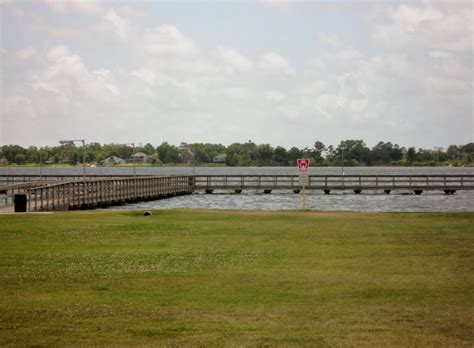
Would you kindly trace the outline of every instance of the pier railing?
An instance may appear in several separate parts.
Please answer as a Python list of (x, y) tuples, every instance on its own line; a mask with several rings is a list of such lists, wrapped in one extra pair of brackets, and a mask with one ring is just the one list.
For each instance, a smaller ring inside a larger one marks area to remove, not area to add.
[(120, 178), (89, 180), (77, 180), (64, 182), (26, 189), (28, 206), (28, 211), (54, 211), (98, 207), (123, 203), (128, 203), (150, 199), (155, 199), (177, 195), (193, 193), (193, 178), (188, 176), (168, 176), (166, 177), (144, 177)]
[[(361, 190), (470, 190), (474, 189), (474, 175), (309, 175), (306, 189), (313, 190), (344, 190), (346, 189)], [(298, 175), (197, 175), (195, 178), (195, 190), (297, 190), (301, 188)]]
[[(7, 185), (16, 184), (24, 182), (36, 181), (48, 183), (52, 182), (63, 181), (68, 181), (85, 180), (82, 174), (18, 174), (0, 174), (0, 185)], [(129, 178), (133, 176), (129, 174), (120, 174), (116, 175), (114, 174), (110, 175), (100, 174), (86, 174), (86, 180), (106, 179), (115, 178)], [(137, 175), (137, 177), (144, 177), (150, 175)]]
[(17, 194), (24, 193), (28, 188), (35, 187), (44, 186), (45, 184), (44, 182), (36, 181), (29, 181), (27, 182), (20, 182), (12, 184), (4, 185), (0, 185), (0, 204), (5, 204), (13, 203), (14, 195)]

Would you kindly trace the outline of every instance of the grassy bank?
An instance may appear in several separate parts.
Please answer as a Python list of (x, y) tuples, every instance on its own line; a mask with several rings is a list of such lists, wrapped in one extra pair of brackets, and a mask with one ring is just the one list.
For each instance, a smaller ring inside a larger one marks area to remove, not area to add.
[(81, 212), (0, 216), (0, 346), (19, 345), (53, 346), (60, 345), (246, 345), (363, 345), (474, 346), (474, 268), (474, 213), (438, 214), (392, 214), (285, 212), (161, 211), (147, 218), (136, 212)]

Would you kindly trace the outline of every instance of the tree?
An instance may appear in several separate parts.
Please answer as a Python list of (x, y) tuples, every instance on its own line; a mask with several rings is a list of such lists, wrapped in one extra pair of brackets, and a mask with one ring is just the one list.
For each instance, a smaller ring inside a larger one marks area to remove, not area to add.
[(366, 146), (363, 140), (344, 140), (346, 141), (341, 141), (340, 145), (336, 149), (336, 157), (340, 160), (342, 160), (342, 152), (344, 152), (344, 164), (349, 165), (358, 164), (363, 163), (370, 164), (370, 149), (366, 147)]
[(292, 147), (288, 152), (287, 157), (290, 164), (290, 165), (295, 166), (296, 166), (297, 160), (298, 159), (303, 157), (302, 151), (296, 147)]
[(148, 143), (143, 147), (142, 151), (146, 154), (149, 155), (151, 155), (155, 153), (155, 150), (152, 144)]
[(176, 146), (168, 144), (168, 142), (164, 142), (159, 146), (157, 148), (157, 152), (160, 159), (163, 163), (178, 163), (180, 158), (180, 154), (178, 149)]
[(39, 149), (35, 146), (31, 146), (26, 149), (26, 159), (27, 163), (39, 163)]
[(446, 153), (449, 160), (456, 160), (460, 159), (461, 155), (461, 149), (456, 145), (450, 145), (447, 150)]
[(316, 141), (314, 144), (314, 154), (313, 156), (316, 163), (322, 163), (324, 159), (323, 160), (322, 153), (326, 150), (326, 146), (320, 141)]
[(474, 159), (474, 143), (469, 143), (461, 147), (461, 154), (463, 161), (465, 161), (467, 163), (472, 163)]
[(225, 164), (228, 166), (236, 166), (237, 164), (237, 158), (236, 154), (232, 153), (228, 153), (225, 159)]
[(435, 160), (435, 156), (433, 152), (433, 151), (425, 149), (419, 148), (416, 154), (416, 158), (418, 162), (431, 162)]
[(268, 144), (262, 144), (257, 146), (258, 151), (259, 161), (258, 161), (260, 165), (271, 165), (272, 160), (273, 156), (273, 148)]
[(5, 145), (0, 149), (2, 149), (2, 153), (4, 158), (10, 163), (23, 164), (17, 162), (16, 159), (20, 161), (24, 161), (26, 150), (20, 146), (18, 145)]
[(213, 158), (213, 156), (207, 152), (205, 148), (202, 146), (196, 147), (193, 151), (195, 158), (196, 163), (211, 163)]
[(408, 148), (406, 156), (408, 157), (406, 158), (408, 163), (412, 163), (416, 161), (416, 151), (415, 147), (412, 147)]
[(403, 159), (404, 151), (405, 153), (405, 148), (400, 148), (398, 144), (394, 144), (390, 154), (390, 157), (391, 161), (399, 161)]
[(396, 144), (394, 145), (390, 142), (380, 142), (372, 148), (370, 157), (371, 161), (368, 162), (373, 162), (377, 164), (388, 164), (392, 162), (400, 161), (403, 157), (403, 150)]
[(280, 146), (277, 146), (274, 151), (273, 156), (274, 161), (279, 165), (283, 166), (287, 166), (288, 164), (288, 154), (286, 149)]

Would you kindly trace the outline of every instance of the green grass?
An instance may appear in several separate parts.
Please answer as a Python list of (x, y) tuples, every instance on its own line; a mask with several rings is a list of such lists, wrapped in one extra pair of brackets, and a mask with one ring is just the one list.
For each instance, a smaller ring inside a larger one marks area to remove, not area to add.
[(153, 216), (145, 217), (139, 212), (80, 212), (0, 216), (0, 346), (180, 346), (184, 345), (279, 346), (474, 346), (474, 213), (431, 214), (427, 213), (368, 214), (364, 213), (183, 211), (155, 211)]

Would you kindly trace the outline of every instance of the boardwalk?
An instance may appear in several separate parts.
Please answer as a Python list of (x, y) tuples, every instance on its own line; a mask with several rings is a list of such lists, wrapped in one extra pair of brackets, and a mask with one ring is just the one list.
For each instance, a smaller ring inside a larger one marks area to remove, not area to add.
[(126, 203), (164, 198), (179, 195), (189, 194), (193, 192), (193, 178), (188, 176), (171, 176), (167, 177), (153, 177), (119, 178), (89, 180), (85, 181), (80, 180), (63, 182), (38, 187), (34, 187), (26, 189), (28, 206), (28, 211), (52, 211), (78, 209), (88, 209)]
[[(226, 175), (140, 176), (134, 177), (129, 175), (113, 176), (92, 176), (84, 180), (82, 176), (50, 175), (39, 178), (33, 175), (27, 176), (0, 176), (6, 184), (0, 185), (0, 200), (3, 196), (6, 205), (14, 194), (22, 193), (27, 195), (27, 211), (54, 211), (76, 209), (88, 209), (126, 203), (165, 198), (200, 191), (211, 193), (215, 191), (231, 191), (239, 194), (244, 190), (270, 193), (274, 190), (284, 190), (299, 193), (302, 188), (297, 175)], [(306, 190), (320, 190), (327, 194), (335, 190), (353, 191), (356, 195), (366, 191), (379, 191), (388, 194), (395, 190), (420, 194), (429, 190), (438, 190), (450, 195), (460, 190), (474, 190), (474, 175), (347, 175), (343, 176), (333, 175), (309, 175)]]
[[(474, 190), (474, 175), (347, 175), (343, 176), (339, 175), (308, 175), (308, 181), (307, 190), (321, 190), (328, 194), (333, 190), (353, 190), (356, 194), (360, 193), (364, 190), (379, 190), (389, 194), (392, 190), (407, 190), (412, 191), (417, 194), (421, 194), (424, 190), (441, 190), (448, 194), (454, 193), (458, 190)], [(260, 190), (269, 193), (273, 190), (291, 190), (297, 192), (301, 189), (298, 175), (197, 175), (195, 189), (211, 193), (215, 190), (233, 190), (238, 193), (244, 190)]]

